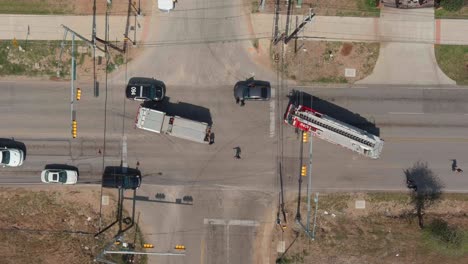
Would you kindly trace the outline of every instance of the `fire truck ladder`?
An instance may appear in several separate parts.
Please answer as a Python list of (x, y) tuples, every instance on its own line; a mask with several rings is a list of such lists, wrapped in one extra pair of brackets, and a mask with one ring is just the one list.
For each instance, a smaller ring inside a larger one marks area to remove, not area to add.
[(308, 111), (301, 111), (295, 110), (295, 116), (301, 119), (300, 121), (310, 126), (317, 128), (321, 130), (325, 129), (343, 136), (353, 140), (370, 147), (373, 148), (376, 142), (372, 142), (364, 138), (369, 138), (366, 132), (356, 128), (353, 129), (348, 127), (347, 125), (339, 121), (325, 115), (319, 114), (323, 117), (319, 117), (315, 114)]

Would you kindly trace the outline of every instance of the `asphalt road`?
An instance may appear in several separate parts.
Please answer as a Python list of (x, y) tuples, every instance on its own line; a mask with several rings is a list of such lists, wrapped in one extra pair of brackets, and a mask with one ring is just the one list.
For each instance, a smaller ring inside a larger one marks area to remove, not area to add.
[[(241, 40), (248, 30), (245, 12), (251, 7), (238, 1), (219, 1), (180, 1), (173, 12), (163, 14), (155, 11), (152, 21), (155, 29), (150, 36), (144, 55), (128, 65), (128, 69), (110, 76), (106, 102), (104, 85), (98, 98), (93, 97), (92, 87), (88, 84), (79, 84), (83, 91), (82, 99), (74, 104), (78, 126), (78, 139), (71, 139), (70, 87), (68, 82), (0, 82), (0, 121), (3, 125), (1, 137), (7, 140), (12, 137), (25, 144), (27, 151), (26, 161), (21, 168), (2, 168), (0, 179), (1, 184), (15, 183), (36, 184), (40, 182), (39, 173), (47, 163), (64, 163), (77, 166), (80, 171), (80, 183), (95, 183), (99, 181), (103, 165), (119, 165), (121, 161), (133, 168), (138, 161), (144, 175), (142, 188), (138, 192), (137, 208), (141, 214), (139, 220), (147, 242), (155, 244), (155, 252), (173, 251), (176, 244), (184, 244), (187, 249), (183, 257), (150, 257), (151, 263), (270, 263), (270, 231), (275, 219), (278, 187), (276, 164), (278, 121), (286, 102), (247, 102), (245, 108), (235, 104), (232, 89), (234, 82), (255, 74), (256, 78), (270, 80), (283, 100), (288, 88), (280, 92), (274, 75), (252, 61), (250, 40)], [(451, 173), (449, 160), (455, 158), (462, 168), (466, 162), (467, 92), (463, 89), (450, 89), (373, 86), (368, 88), (342, 89), (303, 87), (299, 88), (376, 123), (385, 144), (381, 160), (369, 160), (339, 147), (314, 139), (313, 152), (313, 188), (322, 191), (359, 190), (404, 190), (402, 171), (418, 160), (425, 160), (440, 176), (449, 191), (464, 191), (468, 184), (467, 178)], [(133, 76), (152, 76), (166, 81), (168, 101), (194, 119), (212, 120), (216, 144), (210, 145), (197, 144), (133, 128), (139, 103), (126, 100), (123, 93), (125, 80)], [(282, 124), (284, 131), (284, 160), (286, 192), (294, 192), (297, 187), (299, 141), (292, 128)], [(233, 159), (235, 146), (242, 148), (241, 160)], [(192, 196), (193, 202), (186, 204), (176, 203), (185, 196)], [(156, 193), (164, 193), (166, 198), (162, 201), (155, 198)], [(106, 139), (104, 143), (104, 123), (106, 130)]]
[[(466, 104), (468, 97), (468, 91), (464, 88), (410, 87), (372, 86), (352, 89), (347, 88), (339, 89), (324, 88), (322, 89), (302, 87), (300, 89), (351, 112), (357, 113), (375, 125), (380, 131), (380, 137), (386, 141), (380, 160), (369, 160), (342, 148), (316, 139), (313, 143), (313, 189), (325, 191), (360, 190), (404, 190), (404, 182), (403, 169), (410, 167), (415, 161), (426, 161), (430, 167), (438, 174), (445, 185), (446, 191), (466, 192), (468, 179), (451, 171), (451, 159), (457, 159), (459, 166), (463, 167), (468, 161), (466, 157), (466, 151), (468, 144), (466, 129), (468, 125), (468, 108)], [(289, 147), (285, 154), (286, 168), (293, 168), (286, 174), (297, 175), (299, 168), (297, 160), (299, 144), (294, 141), (295, 147)], [(293, 176), (289, 183), (295, 185), (297, 178)], [(289, 128), (291, 141), (296, 137)], [(336, 114), (331, 110), (336, 108), (329, 108), (329, 115)]]

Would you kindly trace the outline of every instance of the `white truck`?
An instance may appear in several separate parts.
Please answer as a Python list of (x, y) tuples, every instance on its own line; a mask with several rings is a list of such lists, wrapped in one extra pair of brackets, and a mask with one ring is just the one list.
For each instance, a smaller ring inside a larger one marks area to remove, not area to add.
[(177, 116), (169, 116), (164, 112), (144, 107), (140, 107), (137, 116), (135, 124), (137, 128), (153, 132), (165, 134), (184, 139), (196, 142), (209, 144), (212, 143), (211, 138), (211, 127), (207, 123), (194, 121)]

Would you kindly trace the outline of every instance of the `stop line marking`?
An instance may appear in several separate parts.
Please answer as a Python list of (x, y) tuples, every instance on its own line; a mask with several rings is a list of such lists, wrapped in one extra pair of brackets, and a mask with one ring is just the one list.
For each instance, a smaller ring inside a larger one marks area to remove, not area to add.
[(274, 137), (275, 135), (275, 121), (276, 117), (275, 112), (275, 100), (272, 99), (275, 98), (275, 89), (272, 88), (271, 90), (270, 107), (270, 138)]

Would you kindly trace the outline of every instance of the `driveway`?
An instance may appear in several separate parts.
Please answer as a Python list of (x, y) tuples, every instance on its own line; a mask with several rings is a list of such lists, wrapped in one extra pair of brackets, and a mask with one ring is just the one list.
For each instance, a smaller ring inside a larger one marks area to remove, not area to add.
[(397, 9), (388, 7), (384, 7), (381, 12), (381, 16), (378, 25), (378, 35), (381, 42), (380, 53), (376, 65), (372, 74), (366, 78), (356, 83), (361, 84), (385, 84), (402, 85), (406, 84), (413, 85), (455, 85), (455, 82), (445, 75), (438, 67), (434, 52), (434, 35), (435, 29), (434, 12), (434, 8), (408, 9)]

